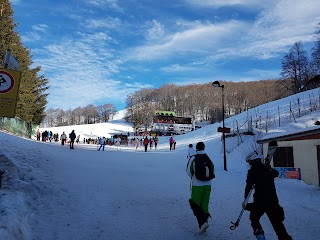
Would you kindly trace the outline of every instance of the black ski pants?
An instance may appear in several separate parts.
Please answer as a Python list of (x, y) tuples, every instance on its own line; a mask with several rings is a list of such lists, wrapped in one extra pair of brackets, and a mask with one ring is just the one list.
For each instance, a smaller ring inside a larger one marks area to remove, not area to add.
[(72, 140), (70, 140), (70, 149), (74, 149), (74, 139)]
[(199, 227), (200, 229), (201, 227), (208, 219), (210, 215), (209, 213), (205, 213), (200, 206), (195, 203), (195, 202), (191, 200), (193, 199), (189, 199), (189, 203), (192, 210), (197, 219)]
[(255, 233), (258, 230), (262, 230), (262, 227), (259, 221), (265, 212), (266, 213), (277, 235), (279, 240), (292, 240), (292, 237), (288, 234), (284, 225), (283, 222), (285, 218), (283, 208), (278, 204), (280, 203), (275, 203), (268, 205), (263, 205), (254, 203), (251, 210), (250, 215), (251, 225)]

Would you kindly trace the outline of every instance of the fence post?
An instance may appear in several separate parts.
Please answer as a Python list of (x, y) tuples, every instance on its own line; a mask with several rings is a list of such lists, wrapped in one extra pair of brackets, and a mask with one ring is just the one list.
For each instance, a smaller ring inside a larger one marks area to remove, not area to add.
[(300, 98), (298, 98), (298, 116), (301, 117), (301, 113), (300, 104)]
[(252, 114), (250, 117), (250, 121), (248, 118), (248, 132), (250, 133), (254, 132), (252, 130)]
[(280, 107), (278, 105), (278, 110), (279, 124), (279, 128), (280, 126)]
[(266, 128), (266, 133), (268, 133), (268, 111), (267, 109), (266, 116), (266, 122), (265, 120)]
[(312, 103), (310, 94), (309, 94), (310, 108), (310, 112), (314, 111), (312, 109)]

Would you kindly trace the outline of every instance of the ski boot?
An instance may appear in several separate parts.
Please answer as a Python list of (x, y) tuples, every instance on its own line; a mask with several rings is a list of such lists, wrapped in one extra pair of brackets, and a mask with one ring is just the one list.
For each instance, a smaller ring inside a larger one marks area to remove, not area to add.
[(209, 226), (208, 222), (206, 222), (201, 225), (199, 233), (201, 234), (205, 232), (206, 232), (206, 231)]
[(257, 240), (266, 240), (264, 235), (264, 231), (263, 230), (259, 230), (259, 229), (255, 231), (254, 234)]

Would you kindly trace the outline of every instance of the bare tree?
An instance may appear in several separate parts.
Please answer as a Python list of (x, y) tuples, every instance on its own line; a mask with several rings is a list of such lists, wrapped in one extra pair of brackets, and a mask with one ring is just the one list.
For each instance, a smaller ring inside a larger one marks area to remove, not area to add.
[(72, 111), (72, 113), (75, 119), (75, 124), (78, 125), (83, 123), (82, 119), (83, 117), (83, 109), (80, 107), (78, 107)]
[(301, 91), (303, 86), (309, 78), (310, 73), (309, 62), (306, 51), (304, 51), (303, 46), (301, 42), (296, 42), (290, 50), (288, 54), (285, 55), (282, 61), (282, 70), (281, 74), (284, 79), (289, 79), (291, 80), (291, 84), (289, 87), (289, 91), (290, 89), (293, 93), (297, 93)]
[(95, 123), (96, 120), (98, 115), (98, 112), (96, 108), (93, 104), (90, 104), (88, 105), (84, 108), (83, 113), (85, 117), (85, 123), (90, 124)]
[(316, 75), (320, 74), (320, 23), (318, 23), (316, 32), (315, 33), (316, 40), (315, 45), (312, 50), (312, 66), (313, 74)]
[(116, 112), (117, 111), (115, 106), (112, 104), (105, 104), (103, 105), (97, 106), (97, 108), (98, 114), (102, 122), (106, 122), (109, 121)]

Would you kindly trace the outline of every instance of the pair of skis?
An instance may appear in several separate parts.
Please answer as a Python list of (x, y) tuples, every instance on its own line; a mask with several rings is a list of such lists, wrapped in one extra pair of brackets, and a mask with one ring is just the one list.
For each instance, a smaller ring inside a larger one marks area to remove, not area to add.
[[(266, 166), (270, 165), (272, 158), (278, 146), (277, 141), (273, 140), (274, 141), (269, 142), (268, 147), (267, 157), (264, 160), (263, 164)], [(231, 230), (235, 230), (239, 225), (241, 217), (242, 217), (243, 213), (247, 206), (249, 200), (253, 191), (255, 186), (253, 185), (247, 197), (244, 202), (244, 205), (242, 209), (236, 222), (231, 222), (232, 224), (230, 227)], [(265, 237), (263, 233), (262, 234), (256, 235), (257, 240), (265, 240)]]

